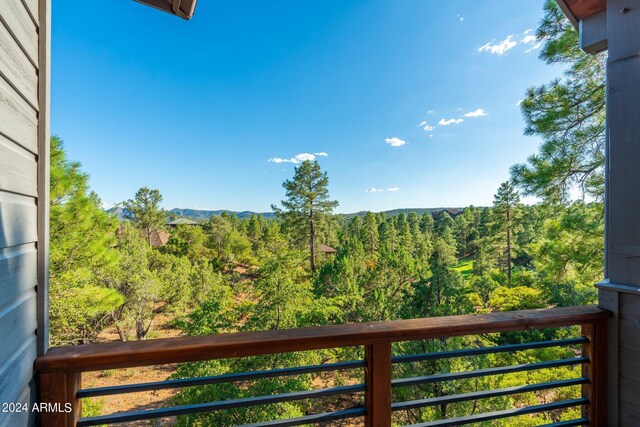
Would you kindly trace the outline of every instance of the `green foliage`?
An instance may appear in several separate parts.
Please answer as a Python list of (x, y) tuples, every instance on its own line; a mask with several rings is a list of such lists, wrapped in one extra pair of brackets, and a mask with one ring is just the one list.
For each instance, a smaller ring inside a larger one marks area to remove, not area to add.
[(217, 266), (221, 269), (233, 262), (247, 262), (251, 263), (255, 260), (251, 255), (252, 244), (248, 237), (236, 229), (231, 219), (226, 216), (212, 216), (204, 226), (204, 231), (207, 237), (206, 245), (213, 253)]
[(531, 288), (524, 286), (517, 286), (513, 287), (499, 287), (493, 291), (489, 304), (492, 307), (497, 311), (505, 311), (522, 310), (540, 308), (544, 307), (545, 303), (541, 297), (541, 291), (536, 289)]
[(330, 214), (338, 205), (337, 201), (330, 200), (328, 189), (329, 180), (326, 172), (322, 172), (318, 162), (305, 160), (300, 166), (296, 167), (293, 179), (285, 181), (283, 185), (286, 191), (287, 199), (281, 201), (283, 209), (273, 206), (272, 208), (279, 218), (284, 221), (285, 227), (289, 230), (294, 242), (301, 247), (309, 247), (310, 255), (310, 267), (312, 272), (316, 270), (316, 257), (317, 245), (316, 236), (326, 230)]
[(563, 202), (570, 199), (571, 190), (576, 189), (601, 201), (604, 194), (605, 99), (605, 67), (604, 54), (590, 55), (583, 53), (578, 46), (578, 33), (562, 12), (555, 1), (547, 0), (545, 4), (545, 16), (536, 34), (539, 40), (545, 41), (540, 58), (550, 64), (562, 64), (569, 67), (564, 77), (538, 87), (528, 89), (521, 106), (526, 123), (525, 134), (541, 136), (543, 142), (538, 153), (529, 157), (527, 163), (513, 166), (512, 177), (526, 194), (538, 196), (549, 202)]
[(152, 250), (145, 240), (141, 239), (138, 230), (129, 223), (124, 223), (121, 228), (118, 240), (118, 249), (121, 255), (118, 274), (113, 280), (112, 285), (125, 299), (123, 304), (111, 314), (122, 340), (126, 340), (123, 328), (130, 326), (135, 326), (137, 339), (145, 339), (153, 324), (153, 317), (157, 304), (161, 301), (162, 291), (162, 281), (150, 270), (151, 264)]
[(455, 218), (454, 223), (454, 234), (456, 239), (457, 251), (459, 257), (465, 257), (474, 256), (477, 252), (477, 240), (479, 235), (480, 215), (479, 210), (471, 205)]
[(532, 245), (534, 264), (539, 272), (539, 284), (545, 291), (552, 303), (559, 305), (577, 305), (594, 303), (596, 299), (596, 291), (593, 285), (603, 277), (604, 253), (603, 254), (604, 239), (603, 206), (597, 203), (589, 204), (577, 202), (567, 208), (561, 210), (554, 216), (545, 220), (541, 238)]
[(160, 230), (164, 228), (166, 221), (166, 214), (160, 205), (163, 199), (161, 193), (156, 189), (150, 189), (146, 187), (142, 187), (136, 193), (134, 199), (130, 199), (122, 204), (131, 217), (131, 219), (136, 226), (143, 234), (149, 244), (151, 241), (151, 233), (155, 230)]
[(484, 254), (494, 259), (496, 264), (505, 270), (507, 275), (507, 283), (510, 287), (512, 280), (512, 269), (514, 253), (517, 249), (516, 245), (517, 241), (516, 234), (522, 230), (521, 220), (522, 214), (519, 195), (517, 191), (511, 183), (508, 181), (501, 184), (497, 192), (494, 197), (494, 204), (490, 214), (489, 235), (485, 238)]
[(185, 257), (194, 262), (205, 262), (210, 260), (212, 256), (211, 250), (207, 246), (207, 236), (202, 227), (189, 225), (178, 225), (172, 230), (170, 238), (166, 246), (162, 247), (162, 252), (169, 253), (181, 257)]
[(103, 415), (103, 409), (105, 405), (104, 399), (84, 398), (86, 399), (82, 399), (82, 413), (83, 417), (91, 417)]
[(51, 307), (50, 314), (52, 345), (66, 345), (92, 341), (106, 324), (108, 313), (122, 303), (123, 296), (105, 285), (117, 268), (118, 254), (113, 248), (117, 227), (116, 219), (101, 210), (99, 197), (89, 192), (87, 175), (80, 170), (80, 164), (67, 159), (61, 139), (54, 136), (51, 141), (50, 269), (50, 291)]
[(304, 259), (298, 251), (276, 252), (258, 271), (258, 276), (254, 284), (257, 296), (257, 301), (253, 306), (251, 315), (242, 330), (256, 330), (287, 329), (297, 327), (306, 326), (306, 317), (312, 298), (311, 284), (307, 272), (301, 268)]

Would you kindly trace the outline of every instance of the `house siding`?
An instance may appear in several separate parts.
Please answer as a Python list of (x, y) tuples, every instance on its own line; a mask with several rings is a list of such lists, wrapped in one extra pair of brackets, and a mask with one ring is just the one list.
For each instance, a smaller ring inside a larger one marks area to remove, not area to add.
[[(0, 335), (2, 342), (0, 349), (0, 402), (32, 403), (36, 396), (36, 382), (34, 378), (33, 363), (37, 355), (42, 353), (47, 349), (46, 315), (48, 255), (48, 205), (49, 75), (49, 0), (3, 0), (0, 9)], [(36, 417), (29, 413), (0, 413), (0, 427), (33, 425)]]
[(608, 426), (640, 426), (640, 382), (639, 377), (640, 343), (640, 227), (637, 220), (640, 204), (638, 193), (640, 182), (640, 170), (637, 165), (640, 158), (640, 146), (638, 137), (640, 131), (640, 58), (637, 54), (640, 48), (640, 9), (628, 6), (632, 3), (625, 0), (607, 0), (606, 32), (608, 41), (607, 68), (607, 120), (605, 226), (605, 281), (599, 284), (601, 307), (611, 310), (614, 315), (608, 323), (608, 370), (607, 374)]

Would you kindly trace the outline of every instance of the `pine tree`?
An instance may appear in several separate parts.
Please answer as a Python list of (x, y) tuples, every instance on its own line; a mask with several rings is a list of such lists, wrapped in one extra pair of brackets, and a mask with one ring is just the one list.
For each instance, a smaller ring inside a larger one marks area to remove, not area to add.
[(136, 193), (134, 199), (127, 200), (123, 205), (130, 215), (132, 220), (138, 229), (142, 231), (145, 238), (150, 245), (151, 234), (153, 230), (162, 229), (166, 222), (166, 214), (160, 206), (163, 198), (158, 189), (150, 189), (146, 187), (142, 187)]
[(303, 161), (300, 166), (296, 167), (293, 179), (285, 181), (283, 185), (286, 191), (287, 199), (281, 201), (284, 210), (272, 205), (272, 208), (279, 218), (283, 220), (286, 226), (293, 234), (294, 240), (298, 243), (302, 242), (309, 248), (310, 260), (310, 268), (313, 273), (316, 269), (316, 239), (319, 229), (332, 213), (334, 208), (338, 206), (338, 202), (330, 200), (328, 188), (329, 180), (326, 172), (322, 172), (318, 161)]
[(545, 4), (545, 15), (536, 35), (544, 44), (539, 57), (549, 64), (560, 64), (567, 68), (565, 76), (548, 84), (529, 89), (521, 105), (526, 124), (525, 134), (541, 136), (543, 141), (538, 154), (530, 156), (526, 164), (519, 164), (512, 167), (512, 176), (516, 184), (528, 195), (535, 195), (552, 202), (563, 202), (569, 200), (570, 190), (576, 188), (600, 201), (604, 194), (605, 98), (605, 54), (589, 55), (579, 50), (578, 33), (558, 6), (555, 0), (547, 0)]
[(511, 183), (508, 181), (501, 184), (497, 192), (494, 197), (494, 203), (492, 213), (494, 221), (493, 221), (495, 233), (499, 239), (504, 239), (502, 244), (504, 249), (506, 269), (507, 269), (507, 282), (510, 287), (512, 280), (512, 257), (514, 234), (519, 228), (519, 223), (521, 216), (521, 212), (519, 208), (520, 198), (518, 192)]
[(93, 341), (104, 325), (105, 316), (124, 301), (122, 295), (107, 286), (110, 277), (114, 274), (118, 264), (118, 252), (113, 248), (118, 226), (116, 218), (102, 210), (97, 195), (89, 192), (88, 175), (82, 171), (80, 163), (68, 160), (60, 137), (53, 136), (50, 141), (51, 147), (50, 218), (50, 300), (51, 342), (56, 345), (67, 345)]
[(364, 244), (366, 252), (371, 256), (375, 254), (379, 247), (379, 242), (378, 223), (375, 215), (371, 212), (366, 212), (364, 219), (363, 229), (364, 239)]

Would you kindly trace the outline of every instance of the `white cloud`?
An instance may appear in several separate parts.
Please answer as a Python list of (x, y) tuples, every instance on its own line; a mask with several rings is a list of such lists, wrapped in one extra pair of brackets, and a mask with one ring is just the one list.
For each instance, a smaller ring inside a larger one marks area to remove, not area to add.
[(391, 187), (386, 190), (390, 192), (395, 192), (399, 191), (399, 187)]
[(523, 36), (520, 43), (530, 46), (524, 53), (529, 53), (535, 50), (540, 48), (542, 44), (533, 33), (533, 29), (529, 29), (524, 31)]
[(369, 193), (382, 192), (384, 192), (384, 189), (380, 189), (375, 187), (371, 187), (365, 190), (365, 191)]
[(406, 141), (396, 137), (391, 137), (393, 138), (387, 138), (385, 139), (385, 143), (386, 143), (393, 147), (398, 147), (406, 144)]
[(269, 158), (268, 161), (273, 163), (277, 163), (277, 164), (285, 162), (292, 162), (292, 161), (288, 159), (278, 158), (280, 157), (276, 157), (272, 158)]
[(463, 16), (460, 14), (458, 14), (457, 17), (461, 23), (462, 22), (464, 21), (464, 16)]
[(478, 49), (479, 52), (487, 52), (492, 54), (503, 55), (508, 51), (513, 48), (518, 44), (517, 41), (513, 40), (513, 35), (509, 35), (503, 40), (497, 43), (491, 42), (487, 43)]
[(421, 128), (422, 126), (425, 131), (431, 131), (435, 129), (434, 126), (429, 125), (427, 121), (422, 121), (419, 125)]
[(309, 160), (310, 161), (312, 161), (316, 159), (316, 157), (314, 154), (306, 153), (302, 153), (297, 155), (292, 159), (295, 160), (293, 163), (301, 162)]
[(487, 115), (487, 113), (481, 108), (479, 108), (474, 111), (464, 114), (464, 117), (473, 118), (478, 117), (482, 117)]
[(530, 48), (525, 51), (525, 53), (529, 53), (540, 48), (542, 44), (542, 42), (539, 42), (535, 44)]
[(425, 113), (428, 115), (432, 115), (436, 112), (434, 110), (430, 109)]
[(459, 119), (453, 118), (451, 119), (440, 119), (440, 122), (439, 120), (438, 125), (443, 126), (448, 126), (454, 124), (459, 124), (463, 122), (464, 120), (465, 119), (457, 118)]
[(277, 157), (269, 158), (268, 161), (274, 163), (278, 164), (283, 163), (289, 163), (298, 164), (303, 162), (307, 160), (312, 161), (317, 159), (317, 157), (326, 157), (329, 155), (325, 152), (320, 152), (316, 153), (301, 153), (291, 158), (283, 158)]
[(522, 104), (523, 100), (524, 99), (519, 99), (516, 104), (517, 107), (518, 105), (518, 107)]

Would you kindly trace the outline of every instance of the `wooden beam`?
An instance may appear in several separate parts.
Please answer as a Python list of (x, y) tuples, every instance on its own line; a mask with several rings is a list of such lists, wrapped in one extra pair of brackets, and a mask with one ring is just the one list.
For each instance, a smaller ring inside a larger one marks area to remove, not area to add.
[(391, 341), (375, 341), (365, 347), (365, 359), (366, 363), (365, 374), (365, 381), (367, 388), (365, 398), (365, 403), (367, 410), (365, 425), (367, 427), (391, 427), (391, 405), (392, 395), (391, 380), (392, 376), (391, 353)]
[(437, 338), (540, 328), (549, 328), (589, 323), (610, 317), (610, 312), (591, 306), (580, 306), (483, 314), (338, 325), (284, 330), (173, 338), (128, 342), (119, 342), (54, 348), (36, 360), (36, 370), (49, 370), (68, 369), (78, 371), (90, 371), (137, 366), (251, 356), (261, 354), (268, 354), (362, 345), (370, 345), (377, 340), (398, 341)]
[(39, 403), (48, 406), (40, 411), (40, 421), (39, 425), (42, 427), (75, 427), (77, 421), (81, 413), (81, 401), (76, 398), (76, 393), (81, 387), (81, 373), (62, 371), (48, 372), (39, 374)]
[(589, 405), (584, 408), (583, 416), (589, 419), (591, 427), (606, 427), (608, 422), (607, 415), (607, 325), (606, 320), (584, 325), (582, 325), (582, 335), (589, 339), (589, 342), (583, 345), (583, 355), (589, 359), (589, 363), (583, 364), (583, 377), (588, 378), (590, 382), (583, 385), (583, 397), (589, 399)]

